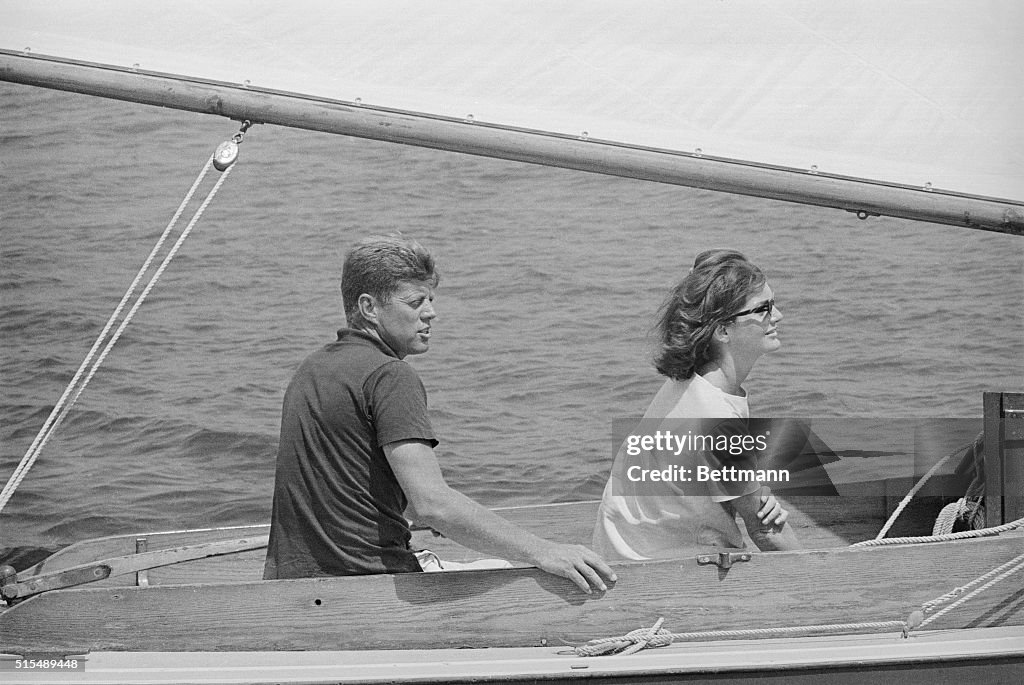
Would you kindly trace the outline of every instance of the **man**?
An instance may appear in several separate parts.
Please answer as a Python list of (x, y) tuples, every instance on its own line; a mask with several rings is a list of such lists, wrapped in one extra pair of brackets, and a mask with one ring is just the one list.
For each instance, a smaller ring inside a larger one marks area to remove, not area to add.
[(428, 418), (426, 392), (417, 374), (403, 359), (428, 350), (432, 322), (436, 316), (433, 303), (438, 278), (431, 255), (418, 243), (400, 236), (374, 237), (357, 244), (345, 258), (341, 287), (348, 328), (340, 329), (337, 340), (314, 353), (302, 363), (285, 393), (270, 534), (264, 579), (421, 571), (418, 561), (409, 548), (410, 532), (404, 509), (410, 505), (417, 519), (462, 544), (490, 555), (526, 561), (550, 573), (567, 578), (587, 592), (606, 589), (605, 580), (616, 580), (613, 571), (592, 551), (583, 546), (556, 544), (526, 532), (448, 486), (432, 449), (437, 443)]

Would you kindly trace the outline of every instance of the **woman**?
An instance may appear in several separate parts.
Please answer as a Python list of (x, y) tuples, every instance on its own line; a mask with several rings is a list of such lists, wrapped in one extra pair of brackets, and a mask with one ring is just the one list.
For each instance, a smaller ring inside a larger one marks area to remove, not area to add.
[(762, 551), (800, 548), (790, 526), (784, 525), (789, 515), (756, 477), (756, 453), (763, 449), (768, 435), (752, 435), (747, 431), (748, 397), (742, 385), (759, 357), (780, 348), (777, 327), (782, 317), (762, 271), (735, 250), (711, 250), (697, 256), (692, 271), (673, 289), (661, 310), (659, 323), (660, 347), (655, 366), (667, 379), (652, 401), (641, 422), (622, 443), (604, 492), (594, 533), (594, 550), (606, 558), (634, 560), (685, 556), (713, 547), (741, 548), (745, 545), (735, 517), (739, 514), (752, 540)]

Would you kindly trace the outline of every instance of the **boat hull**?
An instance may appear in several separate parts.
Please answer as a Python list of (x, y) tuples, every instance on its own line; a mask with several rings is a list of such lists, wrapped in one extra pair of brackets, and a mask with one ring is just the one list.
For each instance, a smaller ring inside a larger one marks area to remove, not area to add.
[[(754, 629), (904, 620), (923, 604), (1024, 553), (1024, 535), (1012, 532), (1001, 537), (936, 543), (756, 554), (727, 568), (698, 564), (696, 558), (617, 564), (618, 581), (608, 591), (587, 595), (567, 581), (531, 568), (499, 570), (133, 587), (88, 587), (47, 592), (24, 601), (0, 615), (6, 650), (81, 653), (98, 650), (167, 651), (369, 650), (528, 647), (574, 644), (650, 626), (661, 616), (671, 632)], [(942, 617), (928, 628), (966, 628), (1024, 625), (1024, 596), (1019, 579), (1010, 577)]]
[(1013, 627), (924, 632), (905, 639), (898, 633), (675, 644), (630, 655), (612, 657), (578, 658), (562, 647), (473, 650), (422, 650), (286, 652), (95, 652), (82, 656), (81, 670), (47, 673), (6, 672), (5, 683), (176, 683), (183, 682), (222, 683), (258, 682), (295, 683), (464, 682), (549, 683), (585, 681), (595, 683), (646, 683), (673, 682), (730, 684), (763, 683), (767, 676), (786, 683), (899, 683), (906, 685), (951, 682), (1018, 683), (1024, 667), (1024, 627)]

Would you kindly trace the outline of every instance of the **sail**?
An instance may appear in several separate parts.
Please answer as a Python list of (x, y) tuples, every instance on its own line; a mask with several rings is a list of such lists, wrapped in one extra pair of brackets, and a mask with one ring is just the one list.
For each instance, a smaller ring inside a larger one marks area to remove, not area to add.
[[(1004, 223), (1019, 223), (1024, 210), (1024, 78), (1019, 36), (1024, 24), (1024, 4), (1011, 0), (921, 0), (837, 2), (729, 0), (714, 2), (591, 0), (528, 1), (495, 0), (251, 3), (177, 0), (171, 3), (43, 1), (0, 1), (1, 78), (14, 81), (12, 62), (54, 57), (64, 64), (107, 65), (124, 73), (224, 85), (254, 93), (289, 93), (310, 100), (422, 114), (429, 120), (496, 132), (541, 133), (592, 144), (604, 155), (637, 150), (665, 152), (692, 160), (728, 160), (744, 167), (838, 180), (857, 179), (878, 187), (926, 193), (998, 200)], [(761, 184), (772, 190), (787, 183), (770, 174)], [(374, 137), (375, 131), (355, 127), (349, 133)], [(545, 163), (542, 152), (520, 157)], [(488, 155), (484, 144), (466, 150)]]

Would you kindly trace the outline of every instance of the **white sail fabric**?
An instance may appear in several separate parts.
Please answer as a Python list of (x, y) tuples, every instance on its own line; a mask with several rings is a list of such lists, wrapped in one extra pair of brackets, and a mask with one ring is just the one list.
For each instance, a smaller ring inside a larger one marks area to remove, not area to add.
[(403, 110), (577, 136), (779, 166), (1018, 201), (1024, 200), (1024, 53), (1019, 42), (1024, 23), (1024, 4), (1014, 0), (961, 0), (781, 1), (471, 0), (259, 3), (176, 0), (168, 3), (0, 0), (0, 49), (230, 83)]

